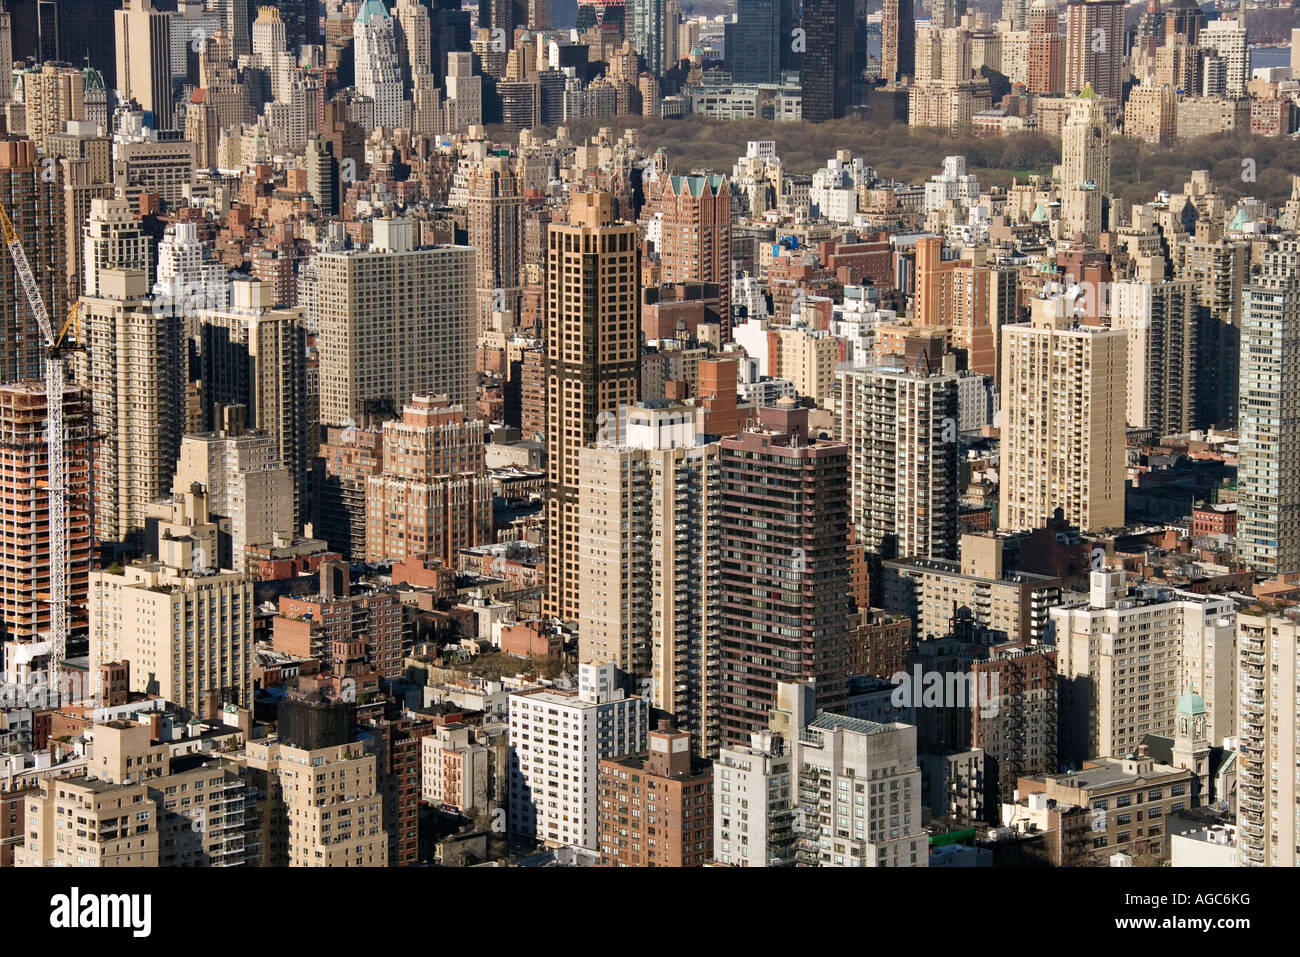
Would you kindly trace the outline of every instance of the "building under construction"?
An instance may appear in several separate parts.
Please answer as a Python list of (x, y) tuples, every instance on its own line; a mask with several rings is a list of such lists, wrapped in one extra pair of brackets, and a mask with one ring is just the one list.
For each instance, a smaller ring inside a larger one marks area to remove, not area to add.
[[(0, 634), (5, 642), (35, 640), (50, 629), (49, 493), (46, 390), (44, 380), (29, 379), (0, 386), (0, 611)], [(89, 510), (91, 443), (88, 394), (83, 387), (69, 383), (64, 390), (64, 443), (67, 474), (67, 502), (70, 625), (74, 634), (85, 630), (88, 574), (91, 562), (91, 535)]]

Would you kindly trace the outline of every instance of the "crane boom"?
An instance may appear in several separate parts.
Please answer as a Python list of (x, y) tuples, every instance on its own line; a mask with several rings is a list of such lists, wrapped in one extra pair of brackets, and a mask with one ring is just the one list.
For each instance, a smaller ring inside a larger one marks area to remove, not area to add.
[(63, 404), (66, 375), (63, 353), (23, 246), (4, 205), (0, 202), (0, 230), (46, 345), (45, 361), (47, 468), (49, 503), (50, 630), (49, 683), (51, 689), (58, 687), (60, 667), (66, 656), (69, 618), (69, 575), (67, 499)]

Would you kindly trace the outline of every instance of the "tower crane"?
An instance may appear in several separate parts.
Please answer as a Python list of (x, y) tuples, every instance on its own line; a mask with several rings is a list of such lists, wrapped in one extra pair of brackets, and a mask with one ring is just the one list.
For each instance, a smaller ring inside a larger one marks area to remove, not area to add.
[(49, 686), (57, 688), (59, 669), (66, 656), (69, 619), (69, 566), (67, 473), (65, 460), (63, 399), (67, 375), (65, 334), (77, 315), (77, 304), (72, 307), (65, 322), (56, 335), (45, 304), (20, 239), (2, 202), (0, 202), (0, 230), (45, 343), (44, 377), (47, 407), (47, 485), (49, 497), (49, 518), (48, 527), (50, 572)]

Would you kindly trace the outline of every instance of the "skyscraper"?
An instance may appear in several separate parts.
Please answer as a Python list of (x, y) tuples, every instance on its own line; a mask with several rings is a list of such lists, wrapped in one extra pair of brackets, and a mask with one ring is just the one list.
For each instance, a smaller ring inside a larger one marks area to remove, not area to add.
[(402, 76), (399, 62), (397, 37), (394, 20), (380, 0), (365, 0), (358, 11), (353, 28), (356, 89), (363, 95), (371, 97), (374, 102), (374, 123), (376, 127), (399, 127), (405, 124)]
[(678, 729), (690, 733), (698, 753), (712, 756), (718, 748), (718, 674), (717, 670), (719, 445), (698, 440), (693, 409), (657, 400), (628, 410), (626, 436), (583, 449), (580, 454), (579, 583), (579, 659), (615, 662), (620, 670), (635, 677), (653, 706), (671, 715)]
[(547, 416), (547, 590), (544, 607), (547, 614), (573, 621), (579, 614), (579, 461), (581, 448), (597, 440), (599, 429), (616, 422), (619, 412), (637, 400), (639, 385), (640, 311), (640, 250), (637, 226), (613, 222), (613, 196), (608, 192), (577, 193), (571, 202), (567, 224), (552, 224), (548, 236), (546, 340)]
[(1295, 715), (1294, 690), (1300, 679), (1300, 625), (1293, 618), (1271, 614), (1241, 614), (1238, 618), (1238, 668), (1241, 680), (1241, 698), (1239, 706), (1238, 845), (1241, 866), (1293, 867), (1299, 862), (1296, 848), (1300, 843), (1300, 826), (1295, 811), (1300, 795), (1294, 773), (1273, 773), (1273, 763), (1290, 769), (1300, 761), (1300, 727)]
[(221, 407), (236, 405), (245, 406), (248, 427), (266, 432), (275, 444), (277, 460), (288, 469), (293, 481), (293, 514), (289, 517), (293, 531), (302, 525), (308, 470), (308, 433), (311, 426), (307, 408), (305, 328), (302, 308), (275, 309), (271, 307), (271, 285), (265, 282), (241, 280), (232, 283), (233, 294), (230, 306), (198, 312), (196, 329), (188, 330), (200, 356), (200, 428), (206, 432), (221, 428)]
[[(779, 78), (781, 67), (781, 44), (789, 41), (781, 34), (781, 0), (750, 0), (738, 7), (736, 26), (728, 37), (726, 53), (730, 63), (734, 81), (738, 83), (773, 83)], [(676, 30), (675, 23), (670, 29)]]
[(117, 62), (117, 87), (127, 101), (134, 99), (144, 111), (144, 124), (156, 130), (172, 130), (174, 126), (171, 62), (170, 14), (154, 8), (152, 0), (125, 0), (125, 6), (115, 12), (115, 31)]
[[(68, 307), (66, 288), (66, 244), (60, 168), (58, 164), (44, 165), (37, 157), (36, 144), (29, 140), (0, 141), (0, 194), (31, 265), (43, 299), (52, 317), (63, 317)], [(11, 258), (6, 253), (0, 260), (0, 382), (42, 377), (44, 342)]]
[(1062, 130), (1061, 194), (1062, 198), (1061, 237), (1072, 240), (1081, 235), (1088, 242), (1097, 243), (1105, 217), (1104, 203), (1110, 192), (1110, 129), (1097, 93), (1091, 87), (1086, 87), (1070, 105), (1070, 111)]
[(882, 37), (882, 78), (887, 81), (896, 82), (913, 75), (915, 70), (916, 32), (913, 0), (884, 0), (881, 25)]
[(432, 72), (432, 43), (429, 11), (420, 0), (399, 0), (394, 9), (395, 25), (399, 57), (404, 79), (409, 88), (413, 83), (413, 76)]
[(1243, 291), (1238, 421), (1239, 437), (1237, 557), (1263, 572), (1274, 574), (1300, 570), (1300, 386), (1292, 372), (1300, 358), (1300, 243), (1290, 239), (1265, 255)]
[(840, 373), (841, 437), (849, 447), (851, 513), (856, 539), (881, 558), (911, 557), (956, 559), (958, 547), (958, 376), (886, 365), (875, 370)]
[[(468, 406), (475, 400), (473, 294), (474, 249), (464, 246), (416, 246), (416, 223), (405, 218), (375, 219), (370, 249), (319, 253), (315, 258), (319, 278), (318, 313), (321, 372), (320, 422), (344, 425), (377, 413), (395, 414), (414, 394), (446, 394), (452, 403)], [(436, 288), (437, 295), (423, 294)]]
[[(49, 603), (44, 597), (50, 590), (48, 458), (46, 391), (43, 381), (31, 379), (0, 386), (0, 514), (4, 514), (0, 535), (0, 641), (35, 639), (50, 627)], [(66, 385), (63, 408), (68, 500), (69, 607), (72, 627), (84, 626), (87, 580), (91, 559), (90, 498), (91, 436), (88, 393), (80, 386)]]
[(802, 65), (802, 118), (809, 122), (821, 122), (846, 116), (853, 90), (853, 0), (804, 0), (802, 26), (805, 32), (805, 46)]
[(1127, 420), (1130, 427), (1154, 429), (1157, 435), (1181, 434), (1192, 428), (1196, 393), (1197, 321), (1195, 292), (1193, 280), (1165, 280), (1163, 257), (1139, 257), (1136, 277), (1129, 281), (1111, 285), (1111, 326), (1128, 332)]
[[(13, 64), (13, 27), (11, 15), (3, 3), (0, 3), (0, 63)], [(7, 104), (13, 96), (13, 80), (12, 69), (0, 70), (0, 105)]]
[(1007, 530), (1026, 530), (1045, 527), (1057, 507), (1063, 509), (1065, 520), (1087, 532), (1124, 525), (1126, 331), (1079, 325), (1067, 312), (1066, 299), (1042, 298), (1031, 301), (1031, 321), (1003, 327), (1001, 394), (1003, 398), (999, 525)]
[(725, 175), (679, 176), (666, 176), (660, 199), (662, 217), (661, 228), (661, 279), (664, 283), (687, 282), (717, 283), (720, 303), (722, 341), (731, 339), (730, 309), (732, 272), (730, 191)]
[(846, 696), (849, 569), (847, 546), (848, 520), (848, 447), (843, 443), (815, 439), (808, 434), (808, 411), (788, 405), (761, 408), (759, 427), (722, 440), (721, 449), (721, 730), (723, 745), (743, 744), (768, 723), (767, 712), (776, 705), (779, 683), (814, 681), (821, 705), (832, 711)]
[(652, 76), (661, 76), (664, 71), (664, 56), (665, 4), (664, 0), (632, 0), (632, 26), (631, 35), (633, 47), (643, 60), (646, 69)]
[(476, 261), (475, 279), (478, 329), (480, 335), (492, 328), (494, 314), (505, 313), (507, 317), (502, 332), (507, 335), (512, 334), (518, 317), (519, 299), (523, 285), (522, 262), (524, 200), (518, 179), (508, 157), (491, 156), (469, 170), (467, 217), (469, 245), (475, 249)]
[(96, 539), (110, 542), (138, 538), (145, 526), (148, 506), (168, 496), (184, 424), (185, 351), (181, 316), (155, 308), (147, 298), (148, 285), (142, 269), (100, 269), (97, 274), (98, 294), (82, 297), (82, 312), (87, 344), (81, 380), (89, 385), (92, 395), (92, 422), (98, 435), (93, 474), (93, 520)]
[(1066, 6), (1065, 91), (1067, 95), (1080, 93), (1089, 84), (1098, 95), (1120, 101), (1124, 82), (1125, 30), (1124, 19), (1125, 3), (1121, 0), (1070, 0)]

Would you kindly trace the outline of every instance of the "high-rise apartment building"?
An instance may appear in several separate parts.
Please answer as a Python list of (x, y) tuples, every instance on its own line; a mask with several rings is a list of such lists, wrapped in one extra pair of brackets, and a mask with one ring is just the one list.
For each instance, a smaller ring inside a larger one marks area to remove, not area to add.
[(307, 407), (304, 308), (272, 308), (272, 285), (263, 281), (237, 280), (231, 284), (230, 305), (197, 313), (196, 328), (185, 330), (197, 346), (200, 358), (200, 428), (207, 433), (220, 428), (221, 408), (240, 404), (245, 407), (247, 427), (265, 432), (274, 441), (278, 459), (292, 477), (292, 512), (286, 517), (296, 531), (304, 519), (302, 511), (307, 491), (311, 423)]
[(186, 361), (181, 317), (156, 310), (146, 295), (148, 284), (142, 269), (98, 269), (95, 280), (99, 293), (82, 297), (82, 318), (86, 335), (86, 352), (78, 357), (79, 379), (91, 388), (93, 426), (98, 438), (94, 460), (92, 518), (95, 537), (101, 541), (121, 541), (138, 536), (144, 527), (148, 506), (167, 497), (184, 427)]
[(467, 228), (469, 245), (475, 249), (476, 259), (475, 284), (477, 301), (477, 327), (480, 335), (494, 328), (494, 314), (506, 313), (500, 331), (506, 335), (512, 334), (518, 319), (520, 297), (523, 284), (523, 222), (524, 200), (519, 181), (508, 157), (490, 156), (468, 170)]
[(95, 675), (104, 662), (130, 662), (131, 691), (152, 693), (199, 716), (215, 716), (220, 705), (229, 701), (248, 708), (252, 702), (253, 589), (250, 581), (235, 571), (214, 569), (211, 559), (217, 554), (217, 525), (211, 521), (207, 493), (191, 490), (168, 507), (169, 518), (159, 520), (158, 559), (129, 565), (122, 570), (91, 571), (89, 578), (90, 672)]
[(1294, 689), (1300, 680), (1300, 624), (1290, 615), (1243, 613), (1238, 620), (1238, 665), (1241, 680), (1240, 693), (1237, 804), (1238, 850), (1241, 866), (1295, 867), (1300, 860), (1300, 789), (1293, 769), (1300, 764), (1300, 721), (1296, 714)]
[(792, 828), (795, 789), (798, 785), (792, 751), (780, 734), (767, 730), (753, 732), (749, 744), (723, 748), (714, 762), (713, 842), (714, 858), (721, 865), (747, 867), (787, 866), (793, 863), (794, 837)]
[(1250, 54), (1245, 25), (1239, 20), (1216, 19), (1207, 23), (1196, 39), (1189, 39), (1189, 43), (1198, 42), (1202, 49), (1215, 51), (1224, 65), (1224, 93), (1230, 96), (1241, 96), (1245, 94), (1250, 75)]
[[(50, 621), (49, 488), (46, 391), (43, 380), (25, 380), (0, 386), (0, 531), (0, 641), (32, 641), (48, 630)], [(67, 492), (69, 614), (72, 628), (84, 627), (88, 575), (91, 562), (90, 497), (91, 431), (89, 413), (90, 397), (82, 386), (67, 384), (63, 400), (65, 474), (64, 485)]]
[(711, 756), (718, 748), (718, 668), (719, 589), (718, 574), (719, 445), (698, 441), (692, 408), (660, 401), (636, 404), (627, 414), (626, 434), (581, 450), (579, 463), (579, 659), (614, 662), (621, 671), (640, 680), (651, 705), (671, 715), (678, 729), (689, 733), (700, 755)]
[(359, 94), (372, 98), (374, 105), (374, 127), (399, 127), (405, 125), (405, 109), (402, 77), (394, 19), (380, 0), (364, 0), (357, 13), (353, 26), (353, 41), (356, 87)]
[(729, 340), (731, 331), (731, 224), (730, 191), (725, 175), (683, 176), (667, 176), (660, 196), (661, 221), (660, 226), (661, 281), (665, 283), (686, 282), (705, 282), (718, 284), (722, 340)]
[(881, 56), (882, 62), (882, 78), (888, 82), (899, 82), (915, 73), (916, 37), (916, 27), (913, 0), (883, 0), (881, 26), (882, 36)]
[(879, 557), (957, 558), (958, 541), (958, 376), (903, 368), (898, 364), (868, 370), (840, 372), (840, 436), (849, 449), (850, 518), (856, 539)]
[(849, 603), (848, 520), (848, 446), (809, 436), (807, 410), (783, 406), (760, 408), (759, 426), (721, 441), (721, 713), (723, 745), (742, 744), (767, 723), (767, 713), (776, 703), (779, 683), (813, 681), (827, 707), (839, 705), (845, 695)]
[(959, 562), (941, 559), (900, 559), (883, 563), (881, 608), (912, 620), (915, 637), (924, 640), (944, 637), (951, 632), (954, 607), (971, 609), (971, 621), (978, 627), (1005, 634), (1010, 642), (1027, 643), (1043, 642), (1050, 634), (1049, 609), (1061, 601), (1061, 580), (1044, 575), (1010, 571), (1004, 568), (1003, 542), (995, 536), (966, 534), (961, 537)]
[(628, 695), (620, 688), (617, 668), (611, 663), (580, 663), (578, 692), (540, 689), (516, 692), (509, 695), (509, 745), (510, 749), (509, 818), (511, 833), (532, 838), (552, 846), (599, 847), (600, 761), (645, 751), (648, 745), (649, 707), (643, 698)]
[(220, 558), (210, 555), (211, 567), (222, 567), (248, 574), (256, 563), (247, 553), (248, 546), (268, 545), (278, 538), (292, 539), (294, 535), (293, 476), (281, 460), (277, 440), (264, 431), (245, 428), (246, 409), (242, 406), (227, 406), (217, 430), (182, 437), (173, 485), (173, 494), (182, 495), (198, 484), (207, 491), (212, 514), (229, 520), (229, 551), (222, 547)]
[(1060, 32), (1058, 7), (1054, 0), (1034, 0), (1027, 13), (1027, 84), (1029, 92), (1050, 95), (1060, 94), (1064, 87), (1064, 63), (1065, 47), (1064, 38)]
[(1288, 240), (1264, 254), (1243, 291), (1238, 406), (1239, 451), (1237, 556), (1243, 561), (1270, 575), (1300, 570), (1300, 389), (1291, 371), (1300, 359), (1300, 242)]
[(446, 568), (457, 568), (459, 551), (492, 541), (492, 487), (484, 468), (483, 422), (467, 418), (463, 406), (452, 405), (441, 396), (415, 396), (404, 409), (402, 420), (383, 423), (383, 464), (381, 472), (367, 479), (366, 491), (367, 511), (366, 554), (368, 562), (398, 562), (418, 556), (437, 557)]
[(1250, 244), (1244, 241), (1190, 240), (1180, 245), (1182, 256), (1180, 277), (1194, 280), (1200, 323), (1197, 335), (1198, 354), (1197, 358), (1196, 427), (1201, 428), (1212, 426), (1235, 428), (1237, 423), (1241, 349), (1240, 341), (1243, 292), (1249, 272)]
[[(1232, 702), (1235, 696), (1235, 676), (1223, 660), (1225, 643), (1230, 645), (1236, 619), (1234, 602), (1226, 597), (1144, 587), (1129, 590), (1122, 568), (1091, 572), (1088, 601), (1058, 606), (1049, 611), (1056, 630), (1057, 663), (1060, 679), (1061, 761), (1126, 755), (1137, 750), (1144, 734), (1173, 736), (1176, 698), (1185, 690), (1193, 690), (1207, 702), (1212, 741), (1232, 734)], [(1184, 669), (1184, 661), (1197, 666)]]
[(416, 224), (407, 218), (375, 219), (370, 249), (319, 253), (315, 258), (319, 279), (317, 310), (321, 372), (320, 422), (342, 425), (376, 413), (394, 414), (415, 394), (446, 394), (452, 403), (467, 406), (475, 400), (473, 294), (474, 249), (463, 246), (418, 246), (415, 241)]
[(1027, 644), (1010, 643), (991, 647), (988, 658), (971, 663), (970, 670), (974, 684), (986, 697), (979, 706), (971, 708), (971, 747), (983, 750), (985, 780), (991, 780), (999, 803), (1012, 803), (1020, 776), (1053, 773), (1057, 770), (1058, 726), (1058, 694), (1057, 653), (1051, 649)]
[(331, 549), (352, 560), (363, 560), (365, 553), (366, 528), (368, 519), (366, 504), (367, 479), (382, 470), (382, 431), (378, 428), (369, 428), (326, 426), (320, 448), (314, 479), (316, 483), (316, 498), (314, 516), (317, 534), (326, 541)]
[[(0, 194), (29, 261), (45, 304), (52, 317), (63, 317), (69, 304), (65, 287), (66, 251), (61, 167), (51, 159), (48, 165), (38, 157), (35, 143), (30, 140), (0, 141)], [(6, 382), (43, 376), (44, 341), (10, 257), (6, 254), (0, 262), (0, 381)]]
[[(789, 734), (797, 783), (793, 829), (799, 844), (796, 861), (807, 866), (834, 867), (928, 867), (928, 844), (922, 821), (922, 782), (917, 757), (917, 728), (903, 723), (880, 723), (820, 710), (811, 720), (801, 721)], [(798, 688), (801, 694), (812, 695), (811, 688)], [(802, 715), (812, 708), (797, 708)]]
[[(174, 117), (171, 62), (170, 14), (154, 7), (153, 0), (126, 0), (124, 7), (114, 13), (117, 87), (125, 101), (135, 100), (143, 110), (145, 125), (156, 130), (172, 130)], [(245, 4), (244, 26), (247, 30), (247, 8)]]
[(615, 424), (621, 411), (638, 399), (639, 375), (641, 281), (638, 231), (636, 225), (613, 222), (613, 196), (607, 192), (577, 193), (570, 205), (568, 223), (550, 226), (548, 250), (545, 372), (547, 380), (547, 590), (544, 605), (547, 614), (571, 620), (578, 618), (580, 602), (578, 587), (579, 461), (581, 448), (597, 440), (599, 428)]
[(1061, 298), (1042, 298), (1031, 301), (1031, 322), (1003, 327), (1002, 434), (999, 524), (1006, 530), (1025, 530), (1044, 527), (1058, 507), (1067, 521), (1085, 531), (1120, 527), (1124, 524), (1126, 331), (1079, 325), (1066, 314), (1066, 301)]
[(802, 119), (808, 122), (821, 122), (844, 117), (847, 113), (853, 93), (853, 47), (854, 41), (853, 0), (804, 0), (801, 25), (804, 32), (805, 44), (802, 63)]
[(1110, 190), (1110, 131), (1101, 102), (1093, 90), (1086, 89), (1070, 103), (1069, 114), (1062, 128), (1062, 160), (1060, 168), (1060, 189), (1062, 202), (1060, 228), (1062, 238), (1072, 240), (1081, 235), (1087, 242), (1098, 242), (1104, 219), (1104, 204)]
[[(159, 867), (159, 810), (148, 798), (150, 784), (138, 778), (131, 783), (108, 787), (101, 781), (84, 774), (62, 778), (43, 778), (39, 784), (39, 792), (27, 794), (25, 805), (26, 836), (20, 846), (14, 848), (14, 867)], [(74, 818), (81, 818), (86, 823), (75, 830), (62, 827), (63, 823)]]
[(1077, 94), (1089, 86), (1100, 96), (1121, 100), (1126, 77), (1124, 69), (1126, 32), (1124, 22), (1124, 0), (1069, 0), (1066, 5), (1065, 69), (1065, 91), (1067, 95)]
[(713, 770), (711, 762), (694, 756), (689, 733), (671, 731), (671, 723), (664, 721), (658, 730), (649, 732), (647, 753), (601, 760), (599, 767), (599, 846), (601, 866), (648, 867), (701, 867), (712, 861), (713, 795)]
[(381, 867), (389, 863), (389, 830), (384, 819), (380, 789), (379, 758), (374, 737), (344, 740), (304, 741), (286, 740), (282, 731), (280, 737), (247, 742), (246, 763), (262, 797), (258, 817), (262, 828), (263, 864), (267, 866), (312, 867)]
[[(172, 742), (153, 740), (150, 714), (133, 720), (119, 719), (96, 724), (85, 733), (95, 747), (89, 774), (44, 779), (39, 789), (27, 795), (27, 834), (16, 854), (21, 866), (96, 866), (227, 867), (244, 865), (255, 859), (255, 846), (248, 838), (245, 804), (246, 783), (242, 766), (222, 754), (193, 755), (173, 753)], [(61, 824), (75, 815), (95, 822), (86, 828), (68, 829)]]
[(976, 261), (970, 258), (945, 258), (943, 238), (927, 235), (916, 242), (913, 314), (916, 322), (925, 327), (945, 327), (951, 330), (952, 347), (966, 350), (968, 368), (973, 372), (997, 378), (1000, 367), (998, 347), (1001, 327), (1016, 321), (1018, 277), (1015, 268)]
[(1127, 423), (1130, 427), (1154, 429), (1159, 436), (1186, 432), (1194, 425), (1197, 354), (1197, 319), (1195, 290), (1193, 280), (1166, 280), (1163, 257), (1139, 257), (1134, 279), (1111, 284), (1111, 327), (1127, 332), (1128, 377), (1126, 392)]
[(63, 133), (69, 121), (85, 120), (85, 78), (81, 70), (70, 67), (61, 67), (48, 63), (41, 67), (22, 74), (24, 115), (27, 137), (44, 148), (46, 133)]
[(126, 200), (104, 198), (91, 200), (90, 214), (83, 228), (84, 285), (81, 293), (87, 297), (101, 296), (100, 275), (105, 269), (141, 270), (147, 279), (146, 291), (153, 286), (155, 264), (150, 237), (144, 232), (139, 218), (132, 213), (130, 205)]

